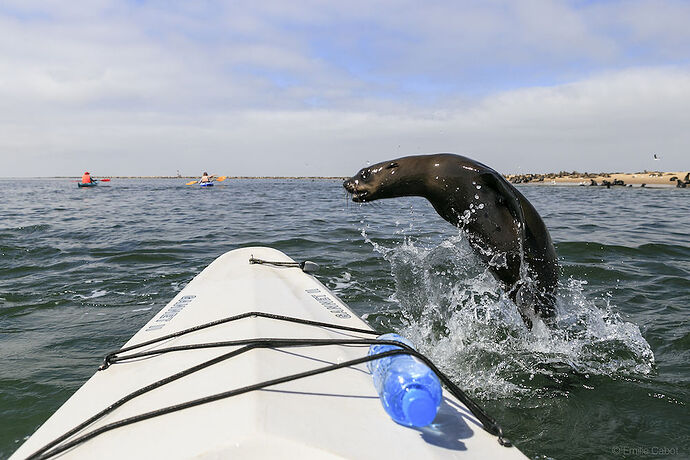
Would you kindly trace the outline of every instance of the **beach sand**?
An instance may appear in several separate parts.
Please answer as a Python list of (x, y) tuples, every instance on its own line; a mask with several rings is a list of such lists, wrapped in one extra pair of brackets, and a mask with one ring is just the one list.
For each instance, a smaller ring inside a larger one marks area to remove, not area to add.
[(599, 186), (605, 181), (613, 182), (615, 180), (621, 180), (627, 185), (639, 186), (643, 185), (664, 186), (676, 187), (676, 180), (671, 178), (677, 178), (683, 181), (688, 173), (688, 171), (669, 172), (649, 172), (648, 171), (635, 173), (601, 173), (595, 174), (579, 173), (533, 174), (505, 175), (506, 179), (513, 183), (524, 183), (550, 185), (566, 184), (575, 185), (590, 185), (592, 178)]

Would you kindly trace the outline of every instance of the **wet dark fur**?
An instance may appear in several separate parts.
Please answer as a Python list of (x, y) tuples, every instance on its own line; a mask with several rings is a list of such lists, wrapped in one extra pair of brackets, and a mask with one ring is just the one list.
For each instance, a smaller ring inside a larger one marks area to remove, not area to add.
[[(521, 193), (494, 170), (469, 158), (452, 154), (437, 154), (403, 157), (364, 168), (343, 184), (356, 203), (405, 196), (418, 196), (426, 198), (433, 206), (440, 216), (452, 224), (465, 230), (474, 249), (488, 263), (493, 274), (502, 282), (510, 297), (518, 306), (525, 322), (531, 326), (532, 311), (545, 318), (554, 316), (554, 296), (558, 280), (558, 265), (555, 250), (546, 226), (534, 207)], [(505, 254), (505, 263), (500, 259), (496, 254)], [(527, 270), (521, 272), (522, 259)]]

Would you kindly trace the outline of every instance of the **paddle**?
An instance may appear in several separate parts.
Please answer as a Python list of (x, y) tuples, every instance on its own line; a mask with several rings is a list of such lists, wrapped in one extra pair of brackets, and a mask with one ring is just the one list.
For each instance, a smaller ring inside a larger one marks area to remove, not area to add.
[[(107, 179), (92, 179), (92, 182), (99, 182), (97, 181), (104, 182), (108, 182), (112, 180), (109, 178), (105, 178)], [(81, 180), (72, 180), (69, 182), (77, 182), (81, 183)]]
[[(219, 177), (214, 179), (210, 182), (216, 181), (214, 182), (221, 182), (227, 179), (227, 176), (221, 176)], [(199, 183), (198, 179), (187, 183), (184, 185), (191, 185)], [(213, 177), (212, 175), (211, 177)]]

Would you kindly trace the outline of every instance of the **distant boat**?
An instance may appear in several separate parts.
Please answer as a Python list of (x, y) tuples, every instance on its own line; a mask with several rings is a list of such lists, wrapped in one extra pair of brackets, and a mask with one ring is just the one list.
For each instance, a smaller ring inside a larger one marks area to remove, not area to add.
[(93, 182), (89, 183), (79, 183), (77, 184), (79, 188), (86, 187), (93, 187), (97, 186), (97, 182)]

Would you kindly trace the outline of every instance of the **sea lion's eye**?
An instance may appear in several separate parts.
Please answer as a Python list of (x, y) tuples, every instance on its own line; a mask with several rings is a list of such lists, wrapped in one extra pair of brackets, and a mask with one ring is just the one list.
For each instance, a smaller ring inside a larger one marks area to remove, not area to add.
[(363, 180), (366, 180), (368, 178), (369, 174), (369, 170), (365, 170), (361, 172), (360, 175)]
[(393, 162), (389, 164), (386, 168), (387, 169), (397, 168), (399, 166), (397, 162)]

